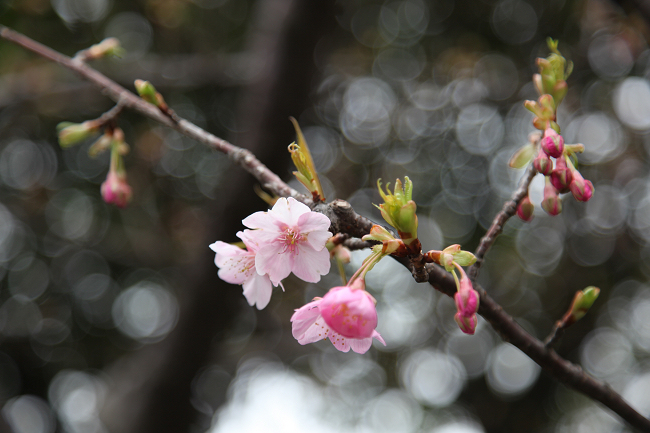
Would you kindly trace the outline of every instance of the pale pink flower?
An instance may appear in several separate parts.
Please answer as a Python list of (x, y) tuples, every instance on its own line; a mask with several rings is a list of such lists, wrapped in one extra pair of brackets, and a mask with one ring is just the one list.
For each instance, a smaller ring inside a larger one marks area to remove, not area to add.
[(272, 209), (266, 212), (256, 212), (242, 221), (245, 226), (255, 230), (249, 231), (249, 236), (260, 245), (255, 258), (256, 271), (261, 275), (268, 274), (273, 283), (277, 284), (292, 272), (298, 277), (308, 282), (318, 282), (323, 274), (328, 274), (330, 267), (329, 251), (325, 248), (326, 241), (333, 235), (328, 231), (331, 223), (329, 219), (322, 214), (310, 211), (309, 207), (290, 197), (278, 199)]
[(336, 332), (347, 338), (360, 339), (371, 337), (376, 327), (378, 322), (374, 299), (368, 292), (364, 290), (365, 286), (363, 279), (357, 279), (349, 286), (342, 286), (333, 288), (324, 296), (320, 305), (320, 312), (327, 325)]
[(458, 268), (461, 273), (461, 277), (458, 290), (454, 297), (457, 309), (457, 313), (454, 317), (462, 332), (469, 334), (474, 334), (478, 322), (476, 314), (479, 306), (479, 298), (478, 294), (473, 288), (471, 282), (465, 273), (459, 266)]
[(224, 242), (218, 241), (209, 246), (216, 253), (215, 262), (216, 266), (219, 267), (218, 276), (223, 280), (232, 284), (241, 284), (243, 287), (243, 293), (248, 302), (251, 306), (255, 305), (260, 310), (268, 305), (272, 292), (272, 284), (268, 275), (260, 275), (256, 270), (255, 259), (258, 246), (248, 235), (249, 230), (245, 232), (238, 232), (237, 235), (242, 240), (248, 249), (243, 249), (233, 245)]
[(365, 338), (347, 338), (336, 332), (329, 327), (321, 315), (320, 308), (323, 299), (317, 297), (313, 301), (296, 310), (291, 319), (292, 325), (292, 334), (301, 345), (316, 342), (328, 338), (339, 351), (348, 352), (351, 348), (354, 352), (362, 354), (368, 351), (372, 344), (372, 338), (376, 339), (385, 345), (384, 341), (380, 334), (374, 329), (371, 335)]

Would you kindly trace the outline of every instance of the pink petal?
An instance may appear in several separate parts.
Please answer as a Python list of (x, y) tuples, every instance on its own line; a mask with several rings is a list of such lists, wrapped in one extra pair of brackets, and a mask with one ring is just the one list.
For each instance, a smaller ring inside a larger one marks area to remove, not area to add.
[(386, 345), (386, 344), (384, 340), (381, 336), (377, 331), (374, 331), (372, 337), (376, 339), (381, 342), (385, 347)]
[(246, 230), (242, 231), (236, 232), (236, 236), (242, 240), (246, 247), (249, 252), (254, 253), (260, 248), (259, 238), (258, 240), (255, 236), (250, 235), (256, 230)]
[(270, 300), (272, 292), (272, 287), (270, 279), (267, 275), (260, 275), (255, 272), (253, 272), (247, 280), (243, 284), (243, 293), (248, 302), (251, 306), (255, 305), (260, 310), (266, 307)]
[(294, 257), (291, 269), (296, 276), (307, 282), (312, 282), (314, 283), (320, 281), (320, 276), (328, 273), (330, 269), (330, 261), (328, 249), (323, 249), (319, 251), (314, 250), (310, 246), (303, 244), (298, 246), (297, 254)]
[(254, 229), (260, 229), (273, 232), (274, 231), (278, 231), (279, 229), (276, 218), (270, 215), (269, 216), (269, 212), (264, 212), (260, 211), (254, 213), (242, 220), (243, 225), (249, 228)]
[(221, 279), (232, 284), (241, 284), (255, 271), (253, 255), (247, 251), (232, 245), (219, 241), (209, 246), (217, 253), (215, 257), (215, 264), (220, 268), (218, 274)]
[(332, 235), (332, 233), (328, 231), (323, 231), (319, 230), (317, 231), (313, 231), (307, 234), (307, 239), (308, 243), (317, 251), (322, 250), (329, 239)]
[(324, 339), (328, 337), (332, 332), (322, 319), (323, 318), (318, 318), (313, 324), (308, 327), (304, 333), (300, 336), (296, 337), (297, 341), (302, 345), (319, 341)]
[(315, 321), (320, 314), (319, 309), (319, 305), (322, 299), (315, 299), (315, 300), (305, 305), (299, 309), (295, 310), (295, 311), (290, 320), (292, 322), (312, 321), (311, 322)]
[(344, 352), (348, 352), (350, 349), (350, 341), (344, 337), (332, 331), (331, 331), (329, 335), (329, 339), (338, 350)]
[(353, 351), (360, 354), (364, 354), (369, 350), (372, 345), (372, 337), (368, 337), (361, 339), (350, 339), (350, 346)]
[(273, 284), (278, 285), (282, 279), (286, 278), (290, 274), (292, 267), (292, 254), (283, 254), (281, 249), (278, 245), (270, 244), (262, 247), (257, 253), (255, 257), (255, 264), (257, 272), (262, 275), (268, 274)]
[(300, 229), (301, 233), (306, 233), (314, 231), (328, 231), (331, 225), (331, 221), (324, 215), (320, 213), (310, 211), (310, 212), (302, 214), (298, 219), (297, 223)]
[(285, 199), (280, 199), (276, 204), (273, 209), (275, 212), (275, 207), (279, 204), (280, 200), (283, 200), (284, 202), (280, 207), (282, 214), (283, 220), (288, 226), (293, 227), (297, 225), (300, 218), (303, 214), (308, 214), (312, 212), (309, 207), (291, 197)]

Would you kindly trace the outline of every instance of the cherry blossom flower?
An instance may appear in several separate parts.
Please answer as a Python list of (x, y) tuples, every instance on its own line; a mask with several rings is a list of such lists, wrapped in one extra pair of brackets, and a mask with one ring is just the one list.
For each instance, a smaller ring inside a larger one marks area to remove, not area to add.
[(373, 329), (370, 336), (363, 338), (347, 338), (333, 330), (325, 321), (321, 313), (320, 306), (323, 301), (323, 298), (316, 298), (296, 311), (291, 318), (292, 326), (292, 334), (301, 345), (316, 342), (328, 338), (339, 351), (348, 352), (351, 348), (354, 352), (362, 354), (368, 351), (372, 344), (372, 338), (376, 339), (385, 345), (385, 342), (379, 333)]
[(348, 286), (334, 287), (324, 296), (320, 305), (320, 312), (327, 325), (336, 332), (347, 338), (360, 339), (371, 337), (377, 325), (377, 315), (374, 298), (365, 290), (365, 284), (363, 279), (358, 278)]
[(258, 274), (262, 275), (267, 274), (275, 286), (292, 272), (298, 277), (308, 282), (318, 282), (321, 276), (328, 273), (330, 269), (329, 253), (325, 246), (326, 242), (333, 235), (328, 230), (331, 223), (327, 217), (319, 213), (310, 211), (309, 207), (290, 197), (278, 199), (272, 209), (266, 212), (256, 212), (242, 221), (245, 226), (257, 230), (248, 231), (250, 237), (260, 245), (255, 257), (255, 264)]
[(268, 305), (272, 292), (272, 284), (268, 275), (260, 275), (256, 270), (255, 259), (258, 246), (255, 242), (249, 235), (250, 231), (238, 232), (237, 235), (242, 240), (248, 249), (243, 249), (233, 245), (220, 241), (211, 244), (210, 247), (216, 254), (215, 261), (216, 266), (220, 268), (218, 274), (221, 279), (232, 284), (241, 284), (243, 287), (243, 293), (248, 302), (251, 306), (255, 305), (260, 310)]

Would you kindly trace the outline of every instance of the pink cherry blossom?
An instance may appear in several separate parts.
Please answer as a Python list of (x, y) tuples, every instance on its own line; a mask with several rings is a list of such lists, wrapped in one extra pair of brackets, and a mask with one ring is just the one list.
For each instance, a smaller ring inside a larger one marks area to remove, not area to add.
[(354, 352), (362, 354), (368, 351), (372, 344), (372, 338), (376, 339), (385, 345), (384, 341), (380, 334), (374, 329), (371, 335), (365, 338), (347, 338), (336, 332), (329, 327), (321, 315), (320, 306), (324, 299), (316, 298), (296, 311), (291, 318), (292, 326), (292, 334), (301, 345), (316, 342), (328, 338), (339, 351), (348, 352), (351, 348)]
[(258, 273), (262, 275), (267, 274), (272, 282), (276, 285), (292, 272), (298, 277), (308, 282), (319, 282), (321, 275), (328, 274), (330, 267), (329, 253), (325, 246), (326, 242), (333, 235), (328, 230), (331, 224), (329, 219), (322, 214), (312, 211), (305, 205), (291, 198), (279, 198), (272, 209), (266, 212), (256, 212), (242, 221), (245, 226), (255, 230), (249, 231), (250, 237), (260, 245), (255, 258), (255, 265)]
[(370, 294), (364, 290), (365, 286), (363, 279), (357, 279), (349, 286), (334, 287), (324, 296), (320, 305), (320, 312), (327, 325), (336, 332), (347, 338), (360, 339), (371, 337), (377, 325), (377, 314), (374, 300)]
[(210, 247), (216, 254), (215, 259), (216, 266), (219, 267), (218, 276), (223, 280), (232, 284), (241, 284), (243, 287), (243, 293), (248, 302), (251, 306), (255, 305), (260, 310), (268, 305), (272, 292), (272, 284), (268, 275), (260, 275), (256, 270), (255, 259), (258, 246), (255, 242), (248, 234), (250, 231), (238, 232), (237, 235), (242, 240), (248, 249), (243, 249), (233, 245), (220, 241), (211, 244)]
[(457, 267), (461, 273), (461, 277), (458, 290), (454, 297), (457, 309), (457, 313), (454, 317), (462, 332), (469, 334), (474, 334), (478, 322), (476, 314), (479, 306), (479, 298), (478, 294), (473, 288), (471, 282), (462, 268)]

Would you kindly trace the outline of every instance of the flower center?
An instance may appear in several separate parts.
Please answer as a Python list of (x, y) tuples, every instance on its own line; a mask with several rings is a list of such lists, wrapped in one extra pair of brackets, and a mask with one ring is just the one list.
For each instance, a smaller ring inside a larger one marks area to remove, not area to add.
[(296, 254), (298, 250), (297, 249), (299, 243), (304, 241), (304, 237), (297, 228), (293, 228), (287, 227), (284, 232), (278, 239), (283, 243), (282, 253), (289, 252), (293, 254)]

